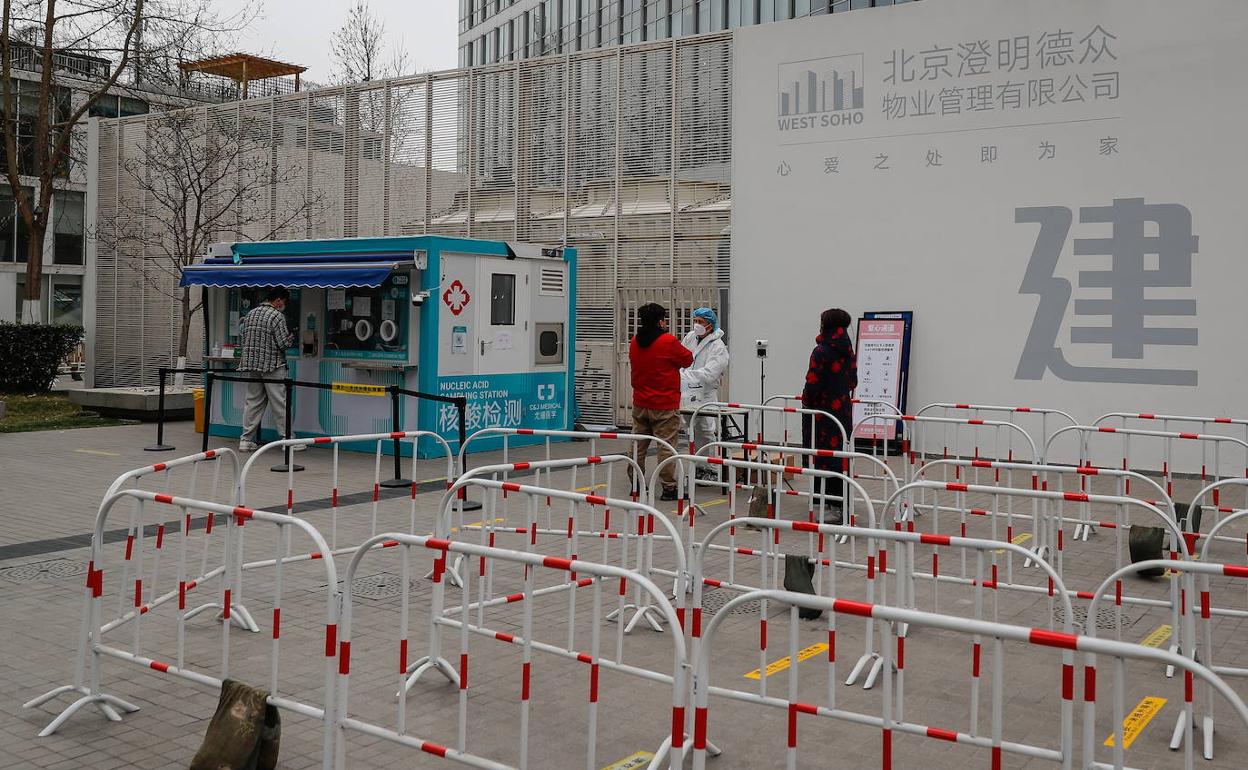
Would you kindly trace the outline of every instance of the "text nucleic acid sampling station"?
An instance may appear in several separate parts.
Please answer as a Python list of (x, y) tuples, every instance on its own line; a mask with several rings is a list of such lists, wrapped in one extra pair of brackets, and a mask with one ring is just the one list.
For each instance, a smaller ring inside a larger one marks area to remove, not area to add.
[[(214, 244), (208, 257), (185, 270), (181, 285), (205, 287), (207, 362), (222, 375), (214, 380), (209, 429), (213, 435), (238, 436), (247, 384), (229, 380), (241, 348), (240, 320), (275, 286), (287, 287), (292, 295), (284, 311), (295, 340), (286, 352), (289, 378), (297, 382), (292, 391), (293, 434), (304, 437), (386, 432), (394, 429), (390, 387), (448, 398), (466, 397), (464, 421), (468, 435), (485, 428), (570, 429), (574, 422), (572, 391), (575, 327), (576, 249), (475, 239), (423, 236)], [(399, 430), (434, 430), (454, 446), (459, 440), (459, 410), (453, 402), (405, 396), (399, 399)], [(273, 415), (265, 415), (263, 440), (279, 437)], [(489, 439), (471, 442), (472, 450), (490, 449)]]

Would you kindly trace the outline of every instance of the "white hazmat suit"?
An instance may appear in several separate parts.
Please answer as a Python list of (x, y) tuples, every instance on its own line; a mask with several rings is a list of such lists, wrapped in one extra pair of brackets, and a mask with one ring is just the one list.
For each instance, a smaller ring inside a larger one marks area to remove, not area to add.
[[(681, 371), (682, 408), (696, 408), (701, 404), (718, 401), (718, 387), (729, 363), (729, 353), (723, 338), (723, 329), (717, 329), (700, 338), (694, 330), (686, 334), (682, 342), (695, 356), (691, 366)], [(691, 425), (692, 415), (686, 415), (684, 419), (686, 432), (692, 438), (695, 448), (700, 448), (713, 439), (715, 432), (715, 418), (706, 416), (699, 417), (697, 425)]]

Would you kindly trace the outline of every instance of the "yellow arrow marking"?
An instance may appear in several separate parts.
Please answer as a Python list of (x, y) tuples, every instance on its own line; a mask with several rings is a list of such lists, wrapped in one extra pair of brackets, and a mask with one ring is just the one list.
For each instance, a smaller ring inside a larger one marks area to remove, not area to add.
[(575, 489), (575, 491), (580, 492), (586, 492), (606, 488), (608, 484), (601, 483), (591, 486), (587, 486)]
[[(797, 657), (798, 663), (827, 651), (830, 646), (826, 643), (817, 643), (799, 651)], [(791, 657), (787, 656), (767, 664), (765, 676), (769, 676), (789, 668), (792, 664)], [(756, 669), (743, 675), (744, 677), (757, 680), (761, 678), (759, 669)]]
[[(1133, 742), (1167, 702), (1166, 698), (1154, 697), (1149, 696), (1142, 699), (1139, 703), (1123, 720), (1123, 745), (1124, 749), (1130, 748)], [(1112, 735), (1104, 741), (1105, 746), (1114, 746), (1114, 736)]]
[(1158, 627), (1144, 638), (1140, 643), (1143, 647), (1160, 648), (1164, 643), (1170, 639), (1173, 631), (1172, 627), (1166, 623)]
[(654, 756), (651, 752), (640, 751), (615, 762), (603, 768), (603, 770), (631, 770), (646, 766)]
[[(1031, 539), (1033, 535), (1030, 533), (1023, 533), (1012, 537), (1011, 544), (1020, 545)], [(1000, 554), (1005, 553), (1005, 549), (998, 549), (995, 553)]]

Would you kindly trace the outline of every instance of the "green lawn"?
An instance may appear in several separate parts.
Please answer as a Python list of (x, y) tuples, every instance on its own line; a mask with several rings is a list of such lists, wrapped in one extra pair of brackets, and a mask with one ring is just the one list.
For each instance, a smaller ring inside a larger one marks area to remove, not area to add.
[(51, 393), (44, 395), (0, 395), (0, 399), (6, 403), (6, 415), (0, 422), (0, 433), (11, 433), (33, 431), (122, 425), (127, 421), (101, 417), (92, 412), (84, 412), (81, 407), (70, 402), (64, 393)]

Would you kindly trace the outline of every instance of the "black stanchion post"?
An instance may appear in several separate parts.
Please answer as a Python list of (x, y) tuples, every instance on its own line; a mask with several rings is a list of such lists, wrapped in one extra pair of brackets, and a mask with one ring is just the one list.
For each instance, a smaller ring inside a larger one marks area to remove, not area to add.
[(176, 447), (164, 443), (165, 400), (166, 380), (168, 371), (167, 367), (160, 367), (158, 371), (159, 384), (157, 426), (157, 435), (155, 444), (144, 447), (145, 451), (165, 451), (172, 450)]
[(213, 387), (215, 378), (214, 373), (211, 369), (205, 370), (205, 397), (204, 402), (205, 420), (201, 451), (206, 452), (208, 448), (212, 414), (212, 401)]
[[(455, 401), (458, 412), (458, 428), (459, 446), (461, 450), (467, 440), (466, 417), (466, 410), (467, 398), (460, 396)], [(462, 508), (466, 511), (472, 511), (479, 510), (483, 507), (481, 502), (468, 499), (465, 487), (459, 490), (459, 496), (462, 502)], [(463, 460), (460, 470), (461, 476), (468, 471), (468, 456), (467, 452), (460, 452)]]
[[(294, 392), (293, 381), (288, 377), (283, 379), (283, 385), (285, 393), (284, 428), (284, 438), (292, 438), (293, 393)], [(270, 468), (274, 472), (286, 472), (292, 470), (296, 472), (304, 471), (304, 466), (292, 463), (292, 451), (290, 445), (284, 445), (283, 450), (284, 463)]]
[[(412, 480), (402, 478), (401, 457), (401, 440), (395, 437), (392, 442), (393, 454), (393, 478), (379, 482), (382, 487), (392, 488), (411, 486)], [(400, 424), (400, 387), (396, 385), (387, 387), (391, 398), (392, 424), (392, 432), (398, 433), (404, 430)], [(416, 451), (415, 445), (412, 451)]]

